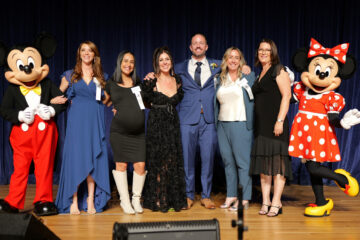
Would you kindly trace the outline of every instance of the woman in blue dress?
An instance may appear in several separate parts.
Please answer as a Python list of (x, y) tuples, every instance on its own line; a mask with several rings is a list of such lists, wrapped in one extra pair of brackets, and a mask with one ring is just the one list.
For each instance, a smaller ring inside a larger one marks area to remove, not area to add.
[(82, 42), (77, 51), (76, 64), (74, 70), (68, 70), (61, 75), (61, 81), (60, 90), (67, 93), (67, 97), (70, 102), (70, 106), (68, 112), (66, 134), (63, 151), (63, 157), (56, 203), (60, 213), (80, 214), (81, 209), (90, 214), (103, 211), (110, 197), (109, 170), (105, 137), (104, 106), (101, 101), (105, 84), (106, 75), (103, 73), (98, 49), (95, 44), (89, 41)]

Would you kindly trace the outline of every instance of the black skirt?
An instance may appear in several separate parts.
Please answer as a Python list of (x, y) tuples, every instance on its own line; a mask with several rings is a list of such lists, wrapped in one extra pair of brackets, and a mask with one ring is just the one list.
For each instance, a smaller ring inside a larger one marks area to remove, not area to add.
[(252, 149), (251, 155), (250, 174), (253, 175), (257, 175), (262, 174), (272, 176), (279, 174), (285, 177), (289, 180), (293, 179), (291, 164), (291, 158), (288, 153), (288, 143), (280, 140), (269, 138), (260, 135), (255, 138)]

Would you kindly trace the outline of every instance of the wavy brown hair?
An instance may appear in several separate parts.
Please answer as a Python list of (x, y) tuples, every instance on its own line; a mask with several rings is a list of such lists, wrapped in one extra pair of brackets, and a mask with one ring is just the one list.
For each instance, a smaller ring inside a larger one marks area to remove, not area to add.
[(234, 50), (238, 52), (240, 57), (240, 64), (238, 68), (237, 75), (240, 79), (242, 76), (242, 68), (245, 64), (246, 66), (246, 61), (245, 61), (243, 53), (238, 48), (234, 47), (229, 47), (225, 52), (222, 60), (221, 67), (220, 80), (221, 84), (225, 83), (226, 79), (226, 76), (228, 72), (227, 65), (227, 61), (231, 52), (232, 51)]
[(89, 41), (83, 41), (79, 46), (76, 57), (76, 65), (75, 65), (71, 79), (71, 83), (75, 83), (79, 81), (82, 77), (83, 73), (82, 72), (82, 61), (80, 55), (81, 49), (84, 44), (88, 45), (90, 48), (94, 53), (94, 59), (92, 64), (93, 72), (93, 77), (97, 77), (96, 78), (100, 83), (101, 87), (104, 88), (105, 86), (105, 82), (101, 61), (99, 51), (97, 47), (93, 42)]

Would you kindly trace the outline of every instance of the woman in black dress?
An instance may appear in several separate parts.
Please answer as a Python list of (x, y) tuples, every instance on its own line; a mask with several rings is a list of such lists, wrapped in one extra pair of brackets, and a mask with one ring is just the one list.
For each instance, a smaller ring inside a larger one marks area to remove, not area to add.
[[(115, 111), (115, 115), (112, 121), (110, 131), (110, 141), (116, 166), (116, 170), (113, 170), (113, 174), (120, 196), (120, 205), (125, 213), (129, 214), (142, 213), (143, 209), (140, 203), (140, 199), (146, 175), (145, 168), (145, 124), (144, 107), (141, 96), (139, 86), (140, 82), (136, 74), (135, 61), (134, 54), (129, 51), (123, 51), (118, 55), (116, 68), (112, 77), (107, 83), (105, 87), (107, 99), (112, 101)], [(127, 178), (127, 168), (128, 162), (133, 163), (134, 170), (133, 174), (132, 197), (132, 202), (130, 203)]]
[[(256, 56), (256, 65), (261, 65), (262, 69), (261, 74), (255, 82), (252, 88), (255, 99), (255, 126), (254, 133), (255, 137), (251, 155), (251, 161), (250, 174), (260, 174), (261, 185), (263, 201), (259, 214), (271, 217), (276, 216), (282, 211), (281, 197), (286, 179), (292, 179), (291, 163), (291, 159), (288, 154), (289, 132), (288, 120), (286, 116), (289, 108), (289, 102), (291, 97), (290, 78), (284, 67), (280, 62), (275, 43), (269, 39), (263, 39), (259, 45)], [(274, 192), (272, 202), (270, 199), (270, 192), (273, 178), (274, 184)]]
[(178, 115), (175, 107), (180, 102), (183, 97), (183, 93), (181, 79), (174, 74), (173, 60), (169, 50), (167, 47), (156, 48), (153, 57), (153, 65), (156, 78), (144, 81), (142, 86), (144, 97), (144, 101), (152, 105), (149, 114), (147, 123), (146, 146), (146, 167), (148, 172), (144, 190), (144, 207), (148, 208), (154, 211), (160, 210), (164, 213), (173, 208), (176, 211), (180, 211), (186, 204), (185, 184), (184, 175), (182, 147), (180, 135), (180, 125)]

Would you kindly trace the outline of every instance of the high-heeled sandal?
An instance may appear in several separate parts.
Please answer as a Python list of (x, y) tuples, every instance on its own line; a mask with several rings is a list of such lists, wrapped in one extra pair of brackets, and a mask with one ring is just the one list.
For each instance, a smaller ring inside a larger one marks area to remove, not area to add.
[[(229, 210), (232, 211), (238, 211), (239, 201), (237, 200), (233, 205), (229, 207)], [(245, 202), (247, 203), (243, 204), (243, 210), (245, 210), (249, 209), (249, 202)]]
[(278, 210), (277, 212), (271, 211), (268, 212), (267, 215), (269, 217), (275, 217), (279, 215), (280, 214), (282, 214), (282, 206), (274, 206), (272, 205), (270, 209), (271, 210), (271, 208), (277, 208)]
[[(227, 198), (224, 203), (219, 207), (222, 209), (226, 209), (231, 207), (237, 202), (237, 198), (234, 198), (230, 200), (227, 200), (230, 198)], [(237, 208), (236, 206), (236, 210), (237, 212)]]
[(237, 199), (228, 209), (230, 210), (228, 211), (233, 211), (234, 212), (238, 211), (238, 208), (239, 202)]
[(70, 215), (78, 215), (80, 214), (80, 210), (78, 208), (77, 203), (75, 203), (73, 202), (70, 206)]
[[(90, 194), (87, 199), (87, 213), (90, 214), (94, 214), (96, 213), (96, 209), (94, 207), (94, 196), (90, 196)], [(89, 206), (89, 200), (92, 202), (93, 208), (90, 209)]]
[[(270, 205), (268, 204), (262, 204), (262, 206), (260, 210), (258, 213), (260, 215), (264, 215), (268, 214), (269, 210), (269, 207), (271, 207), (271, 203)], [(268, 209), (266, 211), (261, 209), (263, 208), (263, 206), (264, 206)]]

